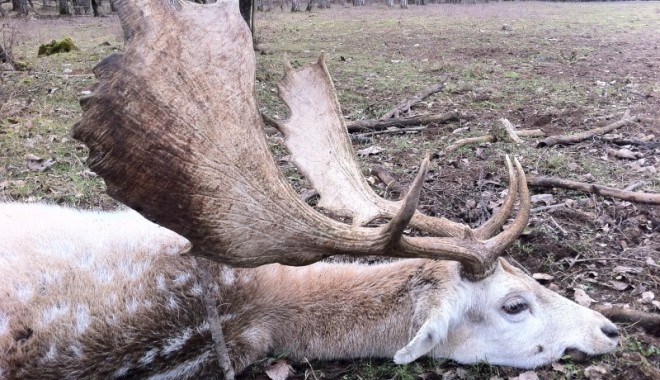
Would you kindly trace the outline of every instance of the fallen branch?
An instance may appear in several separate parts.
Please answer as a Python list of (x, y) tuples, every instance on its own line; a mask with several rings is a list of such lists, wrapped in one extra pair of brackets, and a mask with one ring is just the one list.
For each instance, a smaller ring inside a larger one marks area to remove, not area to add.
[(369, 132), (359, 134), (355, 134), (351, 135), (351, 138), (357, 140), (364, 139), (375, 135), (392, 134), (414, 133), (426, 130), (428, 128), (425, 126), (418, 127), (398, 128), (394, 128)]
[(660, 146), (660, 142), (656, 141), (648, 141), (632, 139), (608, 138), (603, 137), (604, 141), (617, 145), (632, 145), (637, 146), (643, 149), (654, 149)]
[(632, 117), (629, 115), (629, 111), (626, 111), (622, 118), (618, 121), (602, 127), (596, 128), (580, 133), (572, 135), (557, 135), (548, 137), (540, 141), (537, 145), (537, 147), (550, 147), (559, 144), (564, 144), (564, 145), (577, 143), (591, 138), (611, 132), (626, 125), (630, 124), (638, 120), (638, 117)]
[(400, 184), (385, 168), (378, 166), (371, 168), (371, 172), (382, 182), (386, 185), (387, 189), (400, 194), (404, 194), (407, 193), (408, 189)]
[(520, 130), (516, 131), (514, 127), (510, 121), (504, 118), (500, 119), (501, 125), (495, 125), (487, 135), (475, 137), (460, 139), (448, 146), (440, 152), (440, 155), (444, 155), (450, 152), (454, 151), (463, 146), (471, 144), (488, 142), (503, 141), (513, 142), (518, 144), (523, 142), (520, 136), (543, 136), (543, 132), (539, 130)]
[(614, 322), (634, 324), (641, 327), (649, 333), (656, 336), (660, 336), (660, 315), (631, 309), (626, 309), (619, 306), (606, 307), (602, 305), (598, 305), (593, 308)]
[(608, 187), (596, 184), (591, 184), (558, 178), (533, 176), (527, 178), (528, 185), (536, 187), (555, 187), (581, 191), (624, 200), (632, 202), (649, 204), (660, 205), (660, 194), (629, 191)]
[(373, 119), (354, 121), (346, 123), (347, 128), (349, 133), (361, 132), (365, 130), (383, 130), (392, 127), (402, 127), (414, 125), (425, 125), (433, 123), (446, 123), (459, 120), (460, 116), (458, 112), (453, 111), (442, 114), (435, 114), (401, 118), (392, 118), (385, 120), (377, 120)]
[(410, 111), (411, 107), (418, 103), (427, 97), (443, 90), (445, 86), (444, 80), (442, 83), (432, 86), (413, 96), (403, 101), (398, 104), (391, 110), (382, 116), (380, 120), (386, 120), (392, 118), (399, 118), (400, 114)]

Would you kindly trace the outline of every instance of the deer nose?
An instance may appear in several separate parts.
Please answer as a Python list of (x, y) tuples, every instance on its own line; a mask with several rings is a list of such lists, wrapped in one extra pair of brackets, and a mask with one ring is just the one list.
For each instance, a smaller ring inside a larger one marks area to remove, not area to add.
[(603, 334), (612, 339), (617, 339), (620, 335), (618, 328), (614, 325), (607, 325), (600, 328)]

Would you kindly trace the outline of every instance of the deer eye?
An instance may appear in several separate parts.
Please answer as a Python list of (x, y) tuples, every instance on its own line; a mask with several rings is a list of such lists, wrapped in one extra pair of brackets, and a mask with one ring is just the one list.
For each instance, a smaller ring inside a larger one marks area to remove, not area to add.
[(516, 298), (506, 302), (502, 307), (505, 312), (510, 315), (515, 315), (529, 309), (529, 305), (524, 299), (520, 298)]

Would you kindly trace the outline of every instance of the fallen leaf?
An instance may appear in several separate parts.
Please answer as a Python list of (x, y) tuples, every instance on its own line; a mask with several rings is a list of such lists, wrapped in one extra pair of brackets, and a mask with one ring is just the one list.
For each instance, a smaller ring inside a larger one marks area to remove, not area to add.
[(36, 171), (43, 171), (47, 169), (51, 166), (55, 164), (55, 159), (44, 159), (32, 154), (28, 154), (26, 157), (26, 163), (29, 170)]
[(594, 365), (587, 367), (584, 371), (584, 375), (587, 379), (594, 380), (598, 380), (603, 379), (605, 375), (609, 372), (607, 368), (601, 365)]
[(375, 145), (357, 151), (357, 155), (360, 156), (366, 156), (378, 154), (384, 151), (382, 147)]
[(553, 369), (553, 370), (564, 373), (566, 372), (565, 366), (557, 362), (553, 362), (551, 365)]
[(613, 270), (614, 273), (624, 274), (629, 273), (633, 273), (637, 274), (642, 272), (644, 270), (640, 268), (635, 268), (624, 266), (616, 266)]
[(648, 303), (646, 304), (652, 303), (655, 297), (653, 292), (647, 291), (645, 292), (643, 292), (641, 296), (642, 303)]
[(542, 202), (546, 205), (550, 205), (554, 203), (555, 203), (553, 194), (536, 194), (531, 197), (531, 201), (533, 204)]
[(539, 378), (535, 371), (527, 371), (522, 373), (517, 377), (513, 379), (522, 380), (539, 380)]
[(531, 276), (535, 279), (539, 281), (552, 281), (555, 277), (551, 275), (544, 273), (535, 273)]
[(574, 298), (575, 302), (582, 306), (589, 307), (595, 300), (588, 296), (585, 291), (579, 288), (574, 288)]
[(293, 370), (291, 366), (284, 360), (280, 360), (274, 362), (265, 368), (265, 372), (269, 379), (274, 380), (285, 380), (289, 378), (289, 376), (293, 374)]
[(626, 290), (629, 286), (630, 285), (626, 283), (621, 281), (614, 280), (610, 280), (609, 282), (612, 286), (615, 289), (621, 291)]

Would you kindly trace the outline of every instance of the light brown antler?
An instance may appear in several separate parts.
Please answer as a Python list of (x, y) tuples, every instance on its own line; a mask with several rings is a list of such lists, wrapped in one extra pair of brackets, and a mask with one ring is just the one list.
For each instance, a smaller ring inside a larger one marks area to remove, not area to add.
[[(378, 196), (367, 184), (354, 158), (355, 156), (341, 112), (335, 89), (322, 54), (316, 63), (307, 66), (299, 70), (294, 70), (285, 59), (285, 74), (278, 86), (280, 98), (287, 104), (291, 111), (291, 117), (283, 122), (272, 121), (284, 135), (285, 143), (291, 154), (293, 162), (311, 183), (320, 196), (319, 206), (340, 215), (353, 218), (353, 224), (364, 225), (377, 218), (394, 216), (401, 207), (400, 202), (389, 201)], [(511, 213), (516, 197), (515, 173), (509, 166), (509, 192), (503, 206), (483, 225), (471, 232), (477, 238), (489, 238), (499, 231)], [(416, 211), (411, 221), (411, 226), (435, 235), (462, 237), (466, 226), (446, 219), (430, 217)]]
[[(85, 113), (74, 129), (74, 137), (86, 143), (90, 149), (89, 166), (105, 179), (109, 194), (138, 211), (148, 218), (183, 235), (193, 243), (193, 253), (238, 266), (255, 266), (273, 262), (301, 265), (335, 254), (441, 258), (462, 261), (467, 277), (478, 279), (488, 274), (502, 249), (514, 240), (526, 223), (525, 212), (519, 212), (516, 225), (497, 237), (487, 240), (459, 224), (444, 238), (409, 238), (401, 236), (411, 218), (426, 219), (415, 211), (429, 159), (424, 160), (409, 193), (402, 202), (388, 204), (384, 212), (378, 207), (356, 213), (354, 204), (346, 204), (345, 210), (362, 223), (373, 212), (393, 218), (388, 224), (374, 229), (347, 225), (328, 218), (302, 202), (279, 172), (267, 145), (254, 95), (255, 60), (249, 31), (241, 17), (235, 0), (202, 6), (186, 2), (179, 3), (168, 0), (123, 0), (116, 3), (127, 41), (124, 53), (108, 57), (94, 69), (99, 83), (93, 94), (80, 102)], [(290, 102), (294, 116), (306, 123), (317, 124), (315, 102), (327, 105), (327, 94), (317, 98), (316, 86), (329, 86), (338, 113), (339, 109), (330, 78), (310, 76), (306, 92), (290, 95), (310, 102)], [(323, 162), (323, 166), (338, 172), (353, 170), (346, 178), (362, 180), (353, 159), (338, 148), (335, 152), (345, 154)], [(517, 186), (526, 193), (524, 175), (518, 165), (518, 178), (511, 172), (511, 207)], [(334, 142), (318, 145), (320, 150), (335, 146)], [(506, 217), (494, 223), (498, 230)], [(306, 106), (312, 110), (311, 116), (305, 117)], [(348, 137), (334, 136), (345, 142)]]

